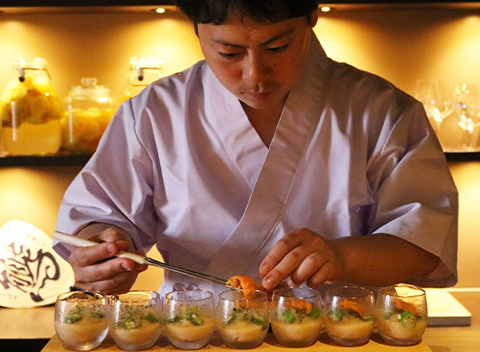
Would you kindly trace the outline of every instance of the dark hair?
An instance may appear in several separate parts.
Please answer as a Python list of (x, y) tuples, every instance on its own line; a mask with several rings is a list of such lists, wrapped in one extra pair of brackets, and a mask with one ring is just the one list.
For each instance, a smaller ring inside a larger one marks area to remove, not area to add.
[(305, 16), (309, 19), (312, 12), (318, 9), (319, 0), (175, 0), (176, 4), (195, 26), (200, 23), (205, 23), (217, 25), (223, 24), (231, 13), (239, 15), (241, 19), (250, 19), (260, 23), (279, 22), (293, 18)]

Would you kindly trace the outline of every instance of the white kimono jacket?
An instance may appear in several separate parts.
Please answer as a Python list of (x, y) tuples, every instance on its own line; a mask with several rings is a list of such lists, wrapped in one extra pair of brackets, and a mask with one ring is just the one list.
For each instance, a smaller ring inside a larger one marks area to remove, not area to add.
[[(381, 78), (328, 58), (313, 33), (312, 43), (303, 71), (290, 92), (270, 148), (265, 146), (250, 123), (238, 100), (220, 84), (206, 63), (201, 61), (185, 71), (154, 83), (137, 96), (122, 105), (111, 122), (95, 154), (68, 189), (59, 211), (57, 230), (74, 234), (91, 222), (105, 222), (122, 228), (131, 235), (136, 246), (147, 251), (155, 244), (166, 262), (224, 278), (245, 273), (258, 281), (258, 266), (277, 240), (292, 230), (305, 227), (328, 239), (346, 236), (363, 236), (379, 233), (391, 234), (416, 244), (441, 258), (442, 262), (434, 273), (416, 284), (436, 286), (453, 285), (456, 281), (457, 226), (458, 208), (457, 192), (440, 146), (432, 131), (421, 104)], [(217, 293), (224, 288), (166, 271), (162, 294), (175, 288), (199, 286)], [(55, 243), (54, 248), (66, 258), (70, 252), (63, 244)]]

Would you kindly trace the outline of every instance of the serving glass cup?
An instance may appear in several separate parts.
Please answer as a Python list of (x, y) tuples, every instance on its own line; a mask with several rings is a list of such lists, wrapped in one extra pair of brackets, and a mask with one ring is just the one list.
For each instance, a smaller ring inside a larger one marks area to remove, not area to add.
[(109, 309), (110, 332), (114, 341), (121, 349), (133, 351), (148, 349), (152, 347), (163, 333), (162, 316), (162, 309), (160, 296), (157, 292), (144, 290), (136, 290), (125, 293), (112, 296)]
[(271, 316), (271, 325), (273, 333), (277, 340), (283, 345), (289, 347), (303, 347), (311, 345), (316, 342), (317, 338), (323, 330), (322, 307), (322, 298), (320, 292), (306, 287), (298, 287), (296, 288), (283, 288), (275, 290), (272, 295)]
[(416, 286), (404, 284), (399, 284), (381, 288), (378, 293), (375, 312), (376, 322), (378, 331), (382, 338), (388, 343), (394, 345), (413, 345), (419, 343), (426, 329), (428, 316), (426, 295), (424, 290)]
[(214, 299), (212, 292), (202, 290), (180, 290), (170, 292), (165, 295), (164, 306), (164, 314), (166, 334), (172, 345), (180, 349), (198, 349), (207, 345), (212, 337), (215, 329), (215, 322)]
[(108, 327), (107, 311), (108, 307), (108, 297), (102, 294), (88, 291), (77, 291), (73, 292), (67, 292), (59, 295), (56, 300), (54, 322), (56, 333), (65, 348), (71, 350), (85, 351), (93, 349), (100, 345), (107, 335)]
[(258, 291), (248, 295), (245, 295), (235, 290), (228, 290), (219, 294), (218, 298), (216, 319), (218, 331), (224, 343), (229, 347), (237, 349), (245, 349), (257, 347), (262, 343), (267, 333), (269, 324), (269, 313), (267, 293)]
[(335, 343), (345, 346), (357, 346), (366, 343), (369, 339), (375, 327), (374, 316), (374, 307), (375, 299), (372, 291), (364, 287), (347, 285), (332, 288), (326, 291), (324, 303), (324, 313), (325, 329), (328, 335)]

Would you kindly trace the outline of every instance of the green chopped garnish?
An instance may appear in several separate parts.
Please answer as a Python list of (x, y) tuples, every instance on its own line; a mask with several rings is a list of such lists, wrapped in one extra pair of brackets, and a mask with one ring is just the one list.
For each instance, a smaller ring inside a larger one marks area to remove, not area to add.
[(149, 314), (144, 318), (151, 323), (155, 323), (159, 322), (158, 318), (154, 315), (153, 314)]
[(120, 326), (121, 328), (129, 330), (130, 329), (135, 329), (141, 327), (142, 323), (138, 320), (129, 319), (118, 323), (117, 326)]
[(319, 309), (315, 308), (312, 308), (312, 310), (307, 316), (312, 319), (316, 319), (319, 318), (320, 314), (321, 313)]
[(342, 321), (343, 319), (343, 314), (340, 309), (333, 309), (328, 312), (327, 315), (330, 320), (336, 323), (338, 323)]
[(296, 318), (296, 314), (291, 310), (286, 310), (281, 313), (282, 318), (286, 321), (284, 322), (286, 322), (290, 324), (294, 322), (295, 322)]
[(262, 316), (257, 314), (253, 314), (250, 318), (250, 322), (257, 325), (261, 325), (262, 326), (262, 330), (264, 330), (268, 328), (268, 320), (267, 320)]
[(76, 306), (76, 307), (68, 312), (64, 319), (64, 322), (68, 324), (73, 324), (83, 319), (83, 310), (84, 308), (80, 306)]
[(198, 326), (203, 325), (203, 323), (204, 323), (202, 318), (199, 314), (190, 312), (187, 312), (186, 315), (186, 319), (192, 323), (193, 325)]
[(225, 326), (227, 326), (231, 324), (236, 320), (237, 316), (234, 312), (233, 314), (229, 315), (226, 321), (225, 322)]
[(176, 315), (172, 318), (170, 318), (166, 319), (166, 322), (169, 323), (177, 323), (181, 321), (182, 319), (182, 317), (178, 315)]
[(401, 314), (400, 315), (400, 321), (404, 328), (405, 327), (407, 329), (412, 329), (416, 326), (417, 318), (415, 315), (408, 311), (406, 311)]

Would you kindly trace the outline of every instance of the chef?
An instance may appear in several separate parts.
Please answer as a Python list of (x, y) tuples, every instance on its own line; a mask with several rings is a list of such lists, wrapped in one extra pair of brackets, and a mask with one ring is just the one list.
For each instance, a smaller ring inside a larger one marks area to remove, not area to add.
[[(120, 249), (144, 253), (156, 246), (166, 262), (226, 279), (234, 275), (249, 275), (270, 291), (282, 282), (319, 288), (339, 282), (376, 286), (405, 282), (427, 286), (450, 286), (456, 283), (458, 196), (443, 153), (420, 103), (382, 78), (328, 58), (312, 30), (316, 23), (318, 2), (310, 0), (210, 1), (182, 0), (177, 3), (194, 25), (205, 59), (182, 72), (155, 82), (119, 108), (93, 157), (68, 188), (59, 211), (57, 231), (101, 242), (93, 247), (75, 248), (55, 242), (54, 249), (71, 263), (78, 283), (89, 289), (111, 293), (129, 290), (140, 272), (147, 268), (126, 258), (113, 258)], [(199, 287), (217, 293), (225, 288), (167, 271), (160, 292)]]

